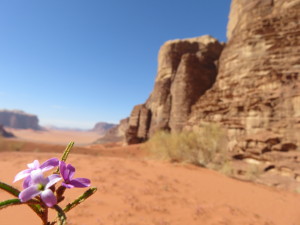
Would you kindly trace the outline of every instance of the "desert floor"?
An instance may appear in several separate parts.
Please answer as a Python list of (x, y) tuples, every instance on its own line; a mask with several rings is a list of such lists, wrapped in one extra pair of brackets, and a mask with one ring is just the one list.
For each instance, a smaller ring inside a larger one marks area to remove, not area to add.
[[(190, 165), (172, 163), (151, 160), (143, 152), (138, 145), (122, 147), (116, 145), (98, 146), (77, 147), (66, 161), (77, 167), (75, 177), (83, 177), (90, 178), (93, 186), (97, 187), (98, 191), (90, 198), (67, 214), (70, 225), (184, 225), (245, 225), (300, 225), (300, 194), (277, 190), (273, 188), (232, 179), (214, 171)], [(60, 157), (64, 147), (53, 140), (49, 140), (54, 136), (44, 134), (45, 142), (39, 143), (26, 141), (22, 138), (22, 145), (16, 149), (12, 147), (18, 144), (18, 140), (2, 140), (3, 144), (0, 150), (0, 180), (11, 185), (15, 174), (26, 168), (26, 164), (36, 159), (42, 162), (52, 157)], [(40, 225), (41, 221), (26, 205), (11, 207), (0, 211), (0, 225)], [(66, 192), (66, 200), (59, 205), (63, 206), (80, 194), (86, 189), (71, 189)], [(12, 197), (0, 190), (0, 202)], [(21, 188), (21, 182), (15, 182), (14, 187)]]
[(91, 143), (95, 141), (102, 136), (100, 136), (100, 135), (95, 132), (89, 131), (90, 132), (86, 131), (52, 130), (42, 130), (22, 129), (18, 129), (6, 128), (6, 130), (13, 133), (17, 138), (17, 139), (27, 141), (32, 141), (41, 143), (60, 144), (66, 144), (70, 142), (71, 141), (76, 141), (77, 146), (78, 145), (86, 145)]

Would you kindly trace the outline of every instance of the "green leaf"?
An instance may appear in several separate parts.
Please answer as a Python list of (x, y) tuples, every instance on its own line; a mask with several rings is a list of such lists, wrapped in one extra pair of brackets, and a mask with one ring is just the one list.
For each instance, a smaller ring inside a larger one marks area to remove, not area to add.
[(7, 200), (0, 202), (0, 210), (9, 206), (15, 205), (19, 205), (23, 203), (19, 200), (21, 199), (10, 199), (8, 200)]
[(68, 205), (64, 208), (64, 212), (66, 212), (70, 211), (70, 210), (78, 205), (84, 201), (92, 195), (97, 191), (97, 188), (95, 187), (91, 187), (93, 188), (90, 188), (74, 201), (72, 203), (66, 204)]
[(11, 194), (16, 197), (18, 197), (18, 196), (20, 192), (19, 190), (7, 184), (0, 181), (0, 189), (1, 189)]

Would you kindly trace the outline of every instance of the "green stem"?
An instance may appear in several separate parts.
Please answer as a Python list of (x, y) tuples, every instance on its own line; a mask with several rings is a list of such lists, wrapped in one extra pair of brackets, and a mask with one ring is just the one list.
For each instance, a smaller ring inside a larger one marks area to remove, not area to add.
[(21, 202), (20, 199), (10, 199), (8, 200), (7, 200), (0, 202), (0, 210), (9, 206), (17, 205), (26, 204), (38, 204), (40, 203), (34, 200), (30, 200), (27, 202)]
[(61, 161), (64, 161), (65, 162), (69, 154), (71, 149), (73, 148), (74, 144), (74, 143), (72, 140), (68, 145), (64, 151), (63, 155), (62, 156)]
[(57, 205), (56, 204), (53, 208), (57, 211), (58, 215), (59, 225), (65, 225), (66, 223), (67, 218), (64, 211)]
[[(18, 197), (20, 192), (19, 190), (7, 184), (0, 181), (0, 189), (1, 189), (16, 197)], [(42, 218), (43, 214), (41, 208), (41, 207), (37, 201), (28, 201), (30, 202), (26, 202), (29, 207), (43, 220)]]
[(67, 205), (64, 209), (64, 211), (65, 213), (69, 211), (73, 208), (75, 207), (84, 201), (92, 195), (97, 191), (97, 188), (95, 187), (89, 189), (85, 192), (79, 197), (74, 201), (71, 203), (67, 204)]
[(7, 192), (16, 197), (18, 197), (20, 192), (19, 190), (7, 184), (0, 181), (0, 189), (1, 189)]
[[(63, 153), (62, 158), (61, 156), (61, 161), (65, 161), (64, 162), (66, 161), (69, 154), (74, 145), (74, 143), (72, 140), (67, 146)], [(56, 171), (56, 172), (53, 173), (59, 174), (59, 166)]]

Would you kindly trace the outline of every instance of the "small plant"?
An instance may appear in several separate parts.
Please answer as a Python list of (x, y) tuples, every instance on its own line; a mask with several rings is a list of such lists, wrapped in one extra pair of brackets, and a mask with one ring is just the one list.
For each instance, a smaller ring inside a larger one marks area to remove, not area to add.
[[(73, 178), (76, 169), (70, 164), (65, 163), (70, 151), (74, 144), (74, 142), (70, 142), (70, 143), (65, 150), (61, 159), (52, 158), (41, 164), (36, 160), (29, 164), (27, 169), (20, 171), (15, 177), (14, 182), (24, 179), (23, 184), (24, 189), (20, 191), (9, 185), (0, 181), (0, 188), (17, 198), (7, 200), (0, 202), (0, 210), (10, 206), (25, 204), (31, 208), (42, 221), (42, 225), (53, 225), (57, 223), (60, 225), (66, 224), (67, 218), (66, 213), (78, 205), (96, 192), (97, 188), (93, 187), (84, 192), (81, 196), (71, 203), (67, 204), (63, 209), (58, 204), (64, 200), (64, 194), (66, 189), (75, 188), (84, 188), (90, 186), (90, 180), (85, 178)], [(48, 209), (52, 209), (57, 211), (57, 217), (53, 222), (48, 221)], [(57, 168), (50, 176), (46, 177), (44, 176), (44, 172), (51, 170)], [(58, 188), (55, 187), (61, 180), (62, 182)]]
[(154, 156), (164, 160), (169, 160), (173, 162), (184, 162), (191, 163), (196, 165), (205, 166), (212, 166), (209, 164), (215, 164), (225, 162), (227, 148), (226, 141), (226, 136), (224, 131), (218, 126), (213, 124), (208, 124), (210, 125), (205, 125), (193, 131), (184, 131), (175, 133), (171, 133), (164, 131), (159, 131), (153, 135), (150, 139), (146, 144), (146, 149)]

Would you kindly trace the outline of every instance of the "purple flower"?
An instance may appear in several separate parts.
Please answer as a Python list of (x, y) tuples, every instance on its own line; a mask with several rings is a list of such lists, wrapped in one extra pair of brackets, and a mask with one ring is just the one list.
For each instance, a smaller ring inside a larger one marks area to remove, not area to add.
[(31, 185), (22, 191), (20, 192), (19, 197), (21, 201), (21, 202), (25, 202), (39, 195), (44, 203), (49, 207), (51, 207), (56, 204), (57, 204), (57, 200), (51, 189), (49, 189), (49, 188), (60, 180), (61, 180), (60, 176), (56, 174), (50, 175), (50, 176), (46, 178), (44, 177), (41, 169), (37, 169), (33, 171), (32, 171), (30, 175), (31, 179)]
[(59, 165), (59, 160), (56, 158), (52, 158), (48, 160), (41, 165), (40, 164), (38, 160), (34, 160), (33, 163), (27, 164), (27, 165), (29, 169), (26, 169), (18, 173), (15, 177), (13, 182), (15, 182), (24, 178), (26, 178), (23, 183), (23, 188), (27, 188), (30, 184), (31, 179), (30, 176), (31, 172), (37, 170), (37, 169), (41, 169), (43, 173), (44, 172), (50, 170), (55, 167)]
[(75, 172), (75, 168), (70, 164), (65, 165), (67, 164), (66, 163), (62, 161), (60, 161), (60, 165), (59, 166), (61, 175), (64, 180), (63, 184), (61, 185), (67, 188), (72, 188), (76, 187), (78, 188), (82, 188), (90, 186), (90, 180), (85, 178), (77, 178), (73, 179), (73, 176)]

